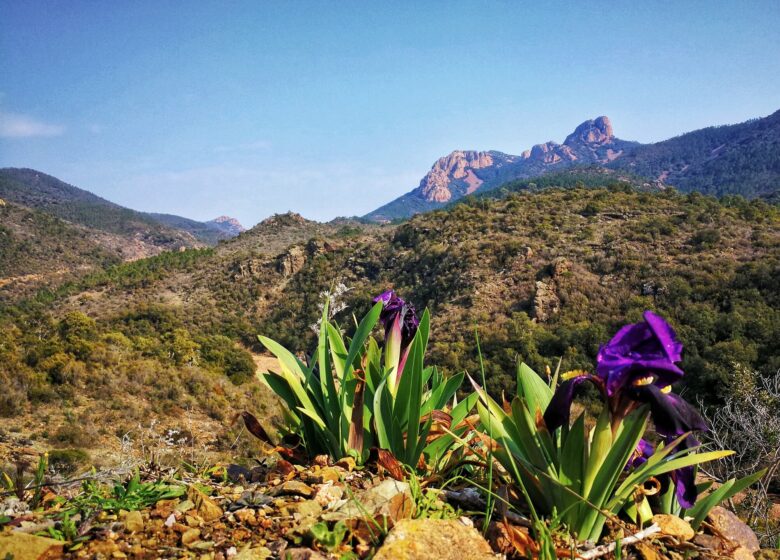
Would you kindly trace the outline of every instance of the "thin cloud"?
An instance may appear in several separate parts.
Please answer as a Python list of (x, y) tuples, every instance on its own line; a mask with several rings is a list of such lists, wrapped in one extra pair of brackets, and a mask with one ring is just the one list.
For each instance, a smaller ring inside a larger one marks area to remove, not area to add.
[(26, 115), (0, 112), (0, 137), (17, 139), (22, 138), (49, 137), (61, 136), (65, 131), (65, 127), (57, 124), (47, 123)]

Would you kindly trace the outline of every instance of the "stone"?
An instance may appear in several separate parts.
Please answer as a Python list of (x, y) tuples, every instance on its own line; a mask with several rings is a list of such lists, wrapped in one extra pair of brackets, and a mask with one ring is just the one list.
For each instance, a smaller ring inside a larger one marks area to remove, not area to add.
[(665, 514), (658, 514), (652, 517), (652, 522), (658, 525), (661, 531), (665, 535), (672, 536), (684, 541), (690, 540), (695, 536), (695, 532), (688, 522), (681, 518), (673, 515)]
[(284, 550), (284, 558), (287, 560), (326, 560), (326, 557), (313, 550), (305, 548), (289, 548)]
[(558, 257), (553, 260), (552, 265), (552, 278), (557, 280), (559, 278), (570, 272), (571, 266), (571, 262), (564, 257)]
[(416, 520), (406, 519), (398, 522), (390, 532), (373, 560), (487, 560), (495, 558), (489, 544), (476, 529), (467, 527), (458, 521), (449, 520), (420, 519)]
[(378, 518), (384, 518), (392, 522), (411, 516), (414, 507), (409, 486), (407, 483), (388, 478), (375, 486), (359, 493), (345, 503), (335, 511), (325, 514), (321, 517), (328, 521), (336, 521), (349, 519)]
[(232, 560), (266, 560), (272, 556), (272, 551), (265, 547), (255, 547), (247, 546), (240, 551), (234, 556)]
[[(494, 166), (494, 154), (486, 152), (456, 150), (436, 161), (431, 169), (421, 181), (414, 193), (429, 202), (448, 202), (453, 196), (450, 186), (453, 181), (461, 181), (467, 184), (466, 194), (469, 194), (478, 188), (484, 182), (477, 177), (473, 170)], [(499, 157), (496, 152), (495, 156)]]
[(322, 469), (318, 472), (319, 476), (323, 482), (339, 482), (342, 475), (342, 471), (337, 468), (333, 467), (326, 467)]
[(64, 542), (44, 537), (36, 536), (24, 533), (14, 532), (0, 535), (0, 558), (11, 558), (14, 560), (46, 560), (60, 558), (62, 557)]
[(717, 532), (730, 541), (741, 546), (753, 553), (760, 551), (760, 545), (757, 537), (750, 527), (742, 521), (732, 512), (720, 506), (716, 506), (710, 512), (708, 516), (708, 520)]
[(195, 506), (194, 502), (188, 499), (180, 503), (175, 507), (175, 511), (185, 513), (193, 509)]
[(344, 457), (336, 462), (335, 466), (339, 467), (349, 472), (351, 472), (355, 469), (356, 465), (355, 459), (352, 457)]
[(300, 515), (302, 517), (314, 517), (319, 515), (322, 511), (322, 507), (316, 500), (306, 500), (299, 502), (294, 502), (287, 505), (283, 508), (283, 512), (285, 509), (291, 513)]
[(314, 489), (302, 482), (295, 480), (285, 482), (271, 491), (271, 495), (276, 496), (281, 496), (285, 495), (292, 496), (300, 496), (306, 498), (310, 498), (314, 496)]
[(140, 511), (129, 511), (126, 516), (124, 521), (125, 529), (129, 532), (139, 532), (143, 531), (144, 527), (144, 522), (143, 517)]
[(756, 560), (753, 552), (742, 546), (740, 546), (731, 552), (731, 558), (734, 560)]
[(221, 517), (223, 513), (222, 509), (210, 498), (204, 494), (194, 486), (190, 486), (187, 496), (189, 500), (193, 502), (198, 515), (205, 521), (208, 522), (213, 521)]
[(181, 537), (181, 541), (182, 545), (186, 546), (190, 546), (196, 542), (200, 539), (201, 531), (193, 528), (194, 529), (189, 529), (184, 532)]
[(534, 297), (532, 313), (533, 317), (542, 323), (548, 321), (551, 317), (559, 312), (560, 308), (560, 300), (554, 289), (553, 284), (543, 281), (536, 281), (536, 291)]
[(12, 496), (0, 502), (0, 515), (3, 515), (11, 517), (22, 515), (30, 512), (29, 505), (25, 502), (14, 496)]
[(322, 485), (318, 488), (315, 498), (318, 503), (324, 508), (333, 508), (343, 498), (344, 492), (343, 488), (334, 484), (333, 482), (329, 482)]
[(233, 515), (240, 523), (251, 526), (257, 524), (256, 516), (254, 510), (249, 508), (245, 508), (240, 510), (235, 511)]
[(720, 552), (724, 551), (724, 541), (720, 537), (703, 533), (698, 533), (693, 540), (694, 544), (713, 552)]

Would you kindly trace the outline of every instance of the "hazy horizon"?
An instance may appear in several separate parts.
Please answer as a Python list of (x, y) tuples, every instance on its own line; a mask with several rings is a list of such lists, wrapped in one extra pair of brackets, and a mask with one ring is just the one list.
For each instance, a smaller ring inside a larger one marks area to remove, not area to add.
[(515, 154), (547, 139), (561, 142), (582, 120), (609, 115), (617, 137), (644, 142), (658, 141), (702, 127), (739, 122), (768, 115), (780, 108), (780, 56), (780, 4), (646, 3), (620, 12), (604, 2), (561, 8), (528, 4), (471, 2), (367, 7), (357, 3), (330, 5), (315, 3), (198, 3), (181, 11), (173, 4), (102, 5), (84, 2), (0, 2), (0, 167), (31, 167), (130, 208), (207, 220), (226, 213), (248, 227), (274, 213), (292, 210), (317, 221), (366, 213), (414, 188), (436, 159), (456, 149), (497, 150)]

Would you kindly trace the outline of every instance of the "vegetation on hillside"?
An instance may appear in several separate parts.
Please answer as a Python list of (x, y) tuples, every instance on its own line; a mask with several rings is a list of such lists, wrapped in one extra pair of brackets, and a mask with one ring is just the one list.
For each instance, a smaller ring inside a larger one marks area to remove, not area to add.
[[(337, 280), (352, 288), (344, 300), (356, 314), (362, 311), (370, 282), (394, 287), (422, 306), (428, 306), (442, 318), (432, 333), (432, 358), (451, 372), (477, 370), (478, 365), (472, 344), (475, 328), (481, 333), (489, 386), (495, 393), (512, 388), (514, 363), (519, 356), (540, 370), (562, 357), (565, 370), (586, 367), (595, 357), (599, 341), (620, 322), (635, 320), (643, 308), (654, 308), (668, 316), (686, 344), (684, 362), (690, 387), (712, 400), (725, 394), (734, 362), (769, 373), (780, 367), (778, 345), (780, 338), (780, 292), (774, 280), (780, 258), (777, 208), (758, 201), (749, 202), (739, 198), (714, 199), (697, 194), (683, 196), (671, 191), (656, 194), (635, 192), (625, 185), (615, 185), (611, 190), (578, 188), (511, 195), (499, 201), (471, 199), (448, 210), (420, 216), (403, 225), (386, 241), (360, 240), (345, 245), (335, 252), (314, 256), (289, 283), (261, 322), (262, 327), (293, 347), (304, 348), (313, 344), (303, 328), (317, 320), (316, 295)], [(558, 298), (557, 311), (540, 321), (537, 282), (542, 282)]]
[(10, 277), (37, 275), (48, 275), (88, 268), (107, 266), (119, 260), (119, 254), (98, 243), (85, 234), (84, 230), (43, 212), (27, 209), (10, 203), (0, 204), (0, 282)]
[(685, 192), (698, 192), (718, 196), (738, 194), (748, 198), (772, 194), (780, 188), (780, 110), (769, 116), (734, 125), (710, 127), (695, 131), (657, 143), (637, 146), (623, 156), (610, 163), (609, 167), (627, 171), (652, 179), (661, 179)]
[(185, 233), (165, 226), (141, 213), (118, 205), (101, 198), (89, 192), (67, 184), (53, 177), (31, 169), (4, 168), (0, 172), (0, 198), (31, 208), (40, 210), (64, 220), (98, 230), (127, 236), (142, 235), (146, 241), (157, 245), (174, 247), (176, 243), (190, 246), (195, 239)]
[[(421, 216), (395, 228), (324, 227), (292, 216), (275, 218), (215, 250), (174, 253), (111, 268), (25, 302), (7, 300), (0, 313), (3, 357), (0, 368), (14, 411), (44, 399), (69, 399), (100, 386), (91, 380), (137, 378), (131, 371), (176, 372), (143, 378), (154, 386), (166, 387), (157, 403), (174, 403), (183, 390), (197, 400), (198, 384), (181, 379), (201, 370), (238, 383), (250, 375), (249, 358), (239, 345), (261, 351), (254, 334), (263, 332), (291, 349), (314, 348), (323, 293), (342, 283), (340, 322), (365, 312), (370, 296), (377, 286), (397, 289), (420, 307), (429, 307), (439, 318), (431, 333), (430, 356), (448, 374), (479, 371), (473, 342), (475, 331), (480, 333), (488, 386), (492, 394), (514, 390), (514, 368), (519, 357), (541, 372), (562, 357), (564, 370), (591, 367), (600, 342), (622, 322), (636, 321), (643, 309), (655, 309), (668, 318), (686, 345), (683, 364), (689, 389), (714, 403), (727, 392), (735, 363), (768, 374), (780, 368), (780, 292), (775, 280), (780, 259), (777, 207), (733, 197), (718, 200), (697, 194), (641, 193), (617, 183), (610, 188), (549, 189), (538, 193), (513, 193), (500, 200), (470, 199), (452, 208)], [(90, 336), (74, 347), (62, 327), (74, 311), (91, 320)], [(554, 297), (546, 303), (539, 293)], [(204, 400), (199, 406), (215, 409)]]

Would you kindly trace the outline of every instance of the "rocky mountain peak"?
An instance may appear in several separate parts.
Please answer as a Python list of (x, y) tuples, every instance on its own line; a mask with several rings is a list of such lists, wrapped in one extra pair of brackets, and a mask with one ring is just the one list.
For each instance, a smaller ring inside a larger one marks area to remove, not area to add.
[(563, 144), (568, 146), (580, 144), (594, 145), (601, 145), (611, 143), (614, 138), (613, 129), (610, 121), (607, 116), (600, 116), (598, 118), (586, 121), (579, 125), (572, 134), (567, 137)]
[(222, 229), (226, 230), (235, 231), (236, 233), (240, 233), (247, 230), (237, 219), (227, 216), (223, 215), (218, 217), (214, 219), (209, 222), (218, 226)]
[(417, 190), (424, 199), (430, 202), (448, 202), (452, 197), (452, 193), (449, 187), (452, 180), (462, 180), (468, 185), (467, 192), (474, 192), (483, 182), (474, 174), (473, 170), (494, 166), (494, 157), (488, 152), (456, 150), (436, 161), (430, 170), (421, 181)]
[(530, 150), (523, 151), (522, 158), (545, 164), (556, 164), (565, 161), (574, 161), (578, 158), (572, 152), (570, 148), (566, 145), (560, 145), (552, 141), (533, 146)]

